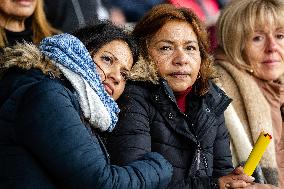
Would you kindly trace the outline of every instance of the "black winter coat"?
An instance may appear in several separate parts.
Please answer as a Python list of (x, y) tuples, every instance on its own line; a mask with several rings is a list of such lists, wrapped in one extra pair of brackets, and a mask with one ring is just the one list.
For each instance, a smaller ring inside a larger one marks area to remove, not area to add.
[(159, 154), (155, 153), (146, 155), (138, 161), (123, 167), (111, 165), (106, 151), (103, 144), (98, 136), (92, 134), (88, 128), (82, 122), (80, 118), (80, 108), (77, 98), (73, 92), (73, 88), (68, 81), (51, 78), (40, 71), (36, 69), (24, 70), (11, 68), (0, 80), (0, 189), (53, 189), (57, 188), (72, 189), (136, 189), (163, 188), (168, 184), (171, 174), (171, 165)]
[(161, 80), (159, 85), (155, 85), (148, 82), (132, 82), (128, 84), (123, 95), (118, 101), (121, 108), (121, 111), (118, 125), (112, 134), (108, 139), (108, 149), (113, 163), (117, 163), (123, 165), (133, 161), (150, 151), (155, 151), (164, 155), (174, 167), (173, 177), (169, 188), (188, 188), (193, 189), (202, 188), (207, 189), (216, 187), (216, 182), (218, 178), (227, 174), (233, 170), (229, 141), (229, 135), (224, 122), (224, 111), (231, 101), (216, 85), (210, 82), (210, 90), (206, 95), (202, 96), (195, 95), (193, 91), (188, 95), (189, 101), (188, 109), (185, 114), (179, 110), (173, 92), (165, 80)]

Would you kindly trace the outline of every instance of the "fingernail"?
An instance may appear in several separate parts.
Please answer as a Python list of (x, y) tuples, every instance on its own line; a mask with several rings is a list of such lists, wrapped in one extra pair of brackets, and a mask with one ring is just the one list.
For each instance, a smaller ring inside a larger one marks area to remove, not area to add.
[(252, 181), (254, 181), (256, 179), (252, 176), (249, 176)]
[(226, 184), (225, 187), (228, 188), (230, 187), (230, 184)]

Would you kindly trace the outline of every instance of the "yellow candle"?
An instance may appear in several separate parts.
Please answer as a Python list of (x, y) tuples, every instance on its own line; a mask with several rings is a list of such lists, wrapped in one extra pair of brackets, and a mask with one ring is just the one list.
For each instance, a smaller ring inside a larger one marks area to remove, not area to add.
[(251, 176), (253, 173), (261, 158), (272, 138), (272, 136), (267, 133), (261, 132), (256, 142), (254, 147), (251, 152), (244, 166), (244, 171), (247, 175)]

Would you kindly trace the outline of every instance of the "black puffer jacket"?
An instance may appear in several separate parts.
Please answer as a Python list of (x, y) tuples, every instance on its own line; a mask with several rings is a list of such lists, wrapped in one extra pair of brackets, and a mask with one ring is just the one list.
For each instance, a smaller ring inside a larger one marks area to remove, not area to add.
[(216, 187), (216, 181), (219, 177), (230, 173), (233, 169), (229, 144), (229, 135), (224, 122), (224, 112), (231, 100), (215, 84), (211, 83), (209, 92), (203, 96), (196, 96), (193, 91), (189, 96), (189, 106), (188, 110), (185, 114), (180, 111), (177, 105), (173, 92), (165, 80), (161, 80), (159, 85), (155, 85), (148, 82), (132, 82), (128, 84), (124, 93), (119, 101), (121, 108), (121, 112), (118, 125), (112, 135), (108, 139), (108, 149), (113, 163), (124, 164), (131, 162), (140, 157), (147, 152), (152, 151), (159, 152), (165, 156), (174, 167), (174, 174), (169, 188), (190, 188), (194, 189), (201, 188), (207, 189)]

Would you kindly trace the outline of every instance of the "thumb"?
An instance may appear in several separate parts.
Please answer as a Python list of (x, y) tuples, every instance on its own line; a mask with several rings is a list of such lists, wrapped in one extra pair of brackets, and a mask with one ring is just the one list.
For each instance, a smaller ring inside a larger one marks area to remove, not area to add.
[(244, 174), (244, 170), (243, 167), (240, 166), (236, 168), (233, 170), (233, 173), (238, 175), (243, 174)]

